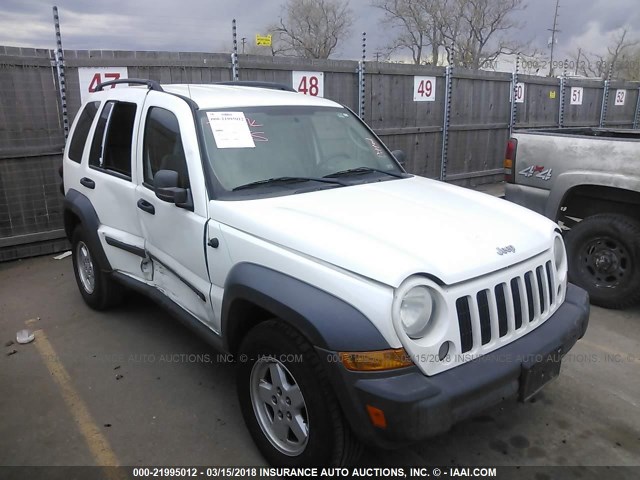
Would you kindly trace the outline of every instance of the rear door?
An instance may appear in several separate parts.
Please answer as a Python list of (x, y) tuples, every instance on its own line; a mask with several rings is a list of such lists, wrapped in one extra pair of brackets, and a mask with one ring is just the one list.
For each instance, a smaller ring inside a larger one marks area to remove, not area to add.
[(136, 211), (131, 206), (136, 197), (136, 187), (137, 173), (134, 160), (135, 152), (133, 147), (141, 116), (141, 112), (146, 90), (138, 89), (118, 90), (118, 100), (105, 95), (93, 124), (82, 161), (82, 166), (77, 185), (72, 186), (90, 199), (100, 221), (99, 237), (105, 252), (113, 269), (136, 277), (144, 277), (140, 266), (144, 258), (144, 242)]
[[(186, 102), (181, 98), (152, 90), (147, 97), (142, 114), (144, 119), (139, 134), (138, 168), (141, 173), (133, 203), (145, 240), (145, 248), (153, 264), (153, 283), (171, 299), (208, 325), (213, 325), (213, 312), (209, 298), (210, 284), (205, 251), (205, 235), (207, 220), (207, 197), (192, 112)], [(179, 207), (172, 203), (161, 200), (154, 193), (154, 174), (160, 170), (172, 170), (178, 172), (180, 186), (189, 190), (193, 203), (193, 210)]]

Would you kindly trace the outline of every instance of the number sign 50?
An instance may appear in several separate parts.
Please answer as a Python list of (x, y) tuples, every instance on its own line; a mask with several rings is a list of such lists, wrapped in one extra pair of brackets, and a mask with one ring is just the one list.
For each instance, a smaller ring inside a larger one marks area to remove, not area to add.
[(434, 77), (414, 76), (414, 80), (413, 97), (414, 101), (435, 101), (436, 95), (436, 78)]
[(294, 89), (300, 93), (311, 96), (324, 97), (323, 72), (314, 72), (292, 71), (292, 84)]

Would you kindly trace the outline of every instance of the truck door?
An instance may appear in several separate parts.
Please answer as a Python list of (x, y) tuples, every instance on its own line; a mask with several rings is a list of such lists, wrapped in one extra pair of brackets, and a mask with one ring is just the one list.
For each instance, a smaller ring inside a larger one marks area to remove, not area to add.
[[(138, 142), (138, 167), (141, 173), (136, 190), (136, 199), (132, 207), (136, 210), (143, 234), (147, 253), (153, 264), (153, 283), (170, 298), (201, 321), (209, 325), (213, 324), (213, 312), (209, 297), (210, 285), (204, 243), (207, 220), (207, 197), (193, 118), (190, 108), (183, 99), (160, 92), (150, 91), (144, 104)], [(178, 179), (178, 187), (187, 189), (191, 206), (178, 206), (175, 202), (160, 199), (154, 191), (157, 172), (162, 170), (176, 172)]]
[(138, 89), (123, 90), (123, 94), (118, 95), (118, 100), (108, 99), (102, 102), (85, 152), (88, 168), (84, 169), (77, 185), (69, 185), (88, 197), (95, 209), (101, 224), (98, 233), (105, 252), (113, 269), (137, 277), (142, 277), (141, 264), (144, 257), (144, 242), (136, 212), (129, 206), (135, 199), (136, 175), (134, 156), (135, 133), (140, 121), (141, 110), (146, 92)]

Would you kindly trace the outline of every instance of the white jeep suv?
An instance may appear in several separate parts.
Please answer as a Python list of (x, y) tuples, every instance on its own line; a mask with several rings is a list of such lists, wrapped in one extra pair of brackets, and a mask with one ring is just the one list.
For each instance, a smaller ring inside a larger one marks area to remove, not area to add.
[[(528, 399), (559, 372), (562, 356), (584, 335), (590, 314), (586, 292), (567, 283), (567, 262), (563, 241), (555, 224), (539, 215), (500, 199), (406, 173), (401, 164), (402, 152), (391, 152), (352, 111), (330, 100), (308, 97), (273, 84), (242, 82), (212, 85), (160, 85), (154, 81), (129, 79), (103, 83), (84, 105), (74, 122), (64, 156), (65, 228), (73, 247), (73, 263), (80, 292), (88, 305), (99, 310), (118, 302), (123, 286), (148, 294), (222, 351), (236, 356), (238, 394), (246, 424), (264, 457), (272, 464), (288, 466), (340, 464), (354, 460), (361, 442), (393, 448), (443, 432), (455, 423), (507, 398)], [(123, 82), (134, 86), (113, 89), (104, 87)]]

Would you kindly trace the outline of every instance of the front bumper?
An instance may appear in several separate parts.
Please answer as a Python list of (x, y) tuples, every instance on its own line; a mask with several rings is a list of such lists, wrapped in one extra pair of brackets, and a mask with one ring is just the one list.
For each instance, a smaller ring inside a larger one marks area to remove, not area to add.
[[(396, 448), (447, 431), (455, 424), (504, 400), (518, 396), (523, 369), (527, 369), (541, 357), (551, 354), (565, 355), (586, 332), (589, 316), (589, 298), (585, 291), (569, 283), (565, 301), (547, 321), (523, 337), (487, 355), (428, 378), (415, 367), (392, 371), (376, 373), (351, 372), (345, 369), (342, 364), (329, 361), (329, 373), (344, 413), (356, 435), (365, 443), (384, 448)], [(383, 411), (386, 419), (386, 428), (373, 427), (366, 410), (366, 405), (370, 405)], [(327, 355), (328, 359), (335, 358), (334, 352), (320, 350), (321, 356)]]

